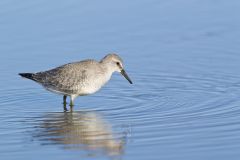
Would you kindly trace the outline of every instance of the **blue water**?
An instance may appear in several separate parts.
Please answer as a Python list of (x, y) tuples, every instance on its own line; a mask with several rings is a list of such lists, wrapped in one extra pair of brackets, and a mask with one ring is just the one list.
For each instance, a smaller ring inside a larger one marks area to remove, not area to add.
[[(38, 159), (54, 159), (61, 160), (92, 159), (157, 160), (162, 159), (173, 160), (177, 159), (192, 160), (212, 159), (223, 160), (238, 160), (240, 156), (240, 76), (239, 72), (240, 64), (240, 18), (240, 2), (236, 0), (227, 1), (221, 0), (170, 0), (112, 1), (108, 0), (96, 1), (70, 0), (66, 1), (60, 0), (40, 0), (36, 1), (0, 0), (0, 74), (0, 108), (0, 157), (5, 160)], [(74, 112), (63, 112), (62, 97), (46, 91), (36, 83), (20, 78), (17, 74), (21, 72), (34, 72), (46, 70), (69, 62), (91, 58), (99, 60), (107, 54), (116, 51), (124, 60), (126, 70), (135, 84), (130, 85), (122, 76), (116, 73), (105, 87), (94, 95), (76, 98)]]

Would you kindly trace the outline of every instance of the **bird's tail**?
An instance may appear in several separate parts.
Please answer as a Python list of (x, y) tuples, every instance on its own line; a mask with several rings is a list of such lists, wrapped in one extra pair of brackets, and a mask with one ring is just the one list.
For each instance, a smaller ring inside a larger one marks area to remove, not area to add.
[(34, 80), (33, 75), (34, 77), (34, 73), (19, 73), (19, 75), (25, 78), (29, 79)]

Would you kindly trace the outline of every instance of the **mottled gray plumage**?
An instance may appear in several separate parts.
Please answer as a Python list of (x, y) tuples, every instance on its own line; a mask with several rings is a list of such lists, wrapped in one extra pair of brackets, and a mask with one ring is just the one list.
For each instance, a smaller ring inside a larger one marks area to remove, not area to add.
[(109, 54), (103, 58), (100, 62), (93, 60), (85, 60), (77, 62), (69, 63), (47, 71), (34, 73), (20, 73), (21, 76), (35, 81), (40, 84), (45, 88), (50, 91), (64, 95), (64, 100), (66, 100), (66, 96), (71, 96), (71, 101), (70, 105), (73, 105), (73, 100), (78, 96), (86, 95), (94, 93), (100, 89), (111, 77), (112, 73), (116, 71), (122, 73), (130, 83), (132, 83), (123, 68), (123, 62), (121, 58), (116, 54)]

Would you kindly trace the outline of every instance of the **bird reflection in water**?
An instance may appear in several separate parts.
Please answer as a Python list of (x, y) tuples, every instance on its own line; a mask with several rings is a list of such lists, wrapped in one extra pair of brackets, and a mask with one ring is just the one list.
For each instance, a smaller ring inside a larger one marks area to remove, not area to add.
[(104, 120), (101, 115), (96, 112), (62, 112), (60, 113), (54, 113), (46, 115), (41, 122), (40, 127), (39, 125), (38, 130), (37, 137), (45, 144), (58, 144), (63, 145), (65, 149), (69, 149), (84, 150), (89, 151), (92, 156), (102, 154), (109, 156), (119, 156), (123, 153), (127, 132), (121, 131), (121, 133), (114, 133), (111, 128), (111, 125)]

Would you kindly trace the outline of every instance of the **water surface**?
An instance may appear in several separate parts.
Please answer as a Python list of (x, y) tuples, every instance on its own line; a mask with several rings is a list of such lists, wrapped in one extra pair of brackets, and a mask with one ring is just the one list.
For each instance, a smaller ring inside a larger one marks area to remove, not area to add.
[[(239, 10), (240, 2), (236, 0), (229, 1), (201, 0), (181, 0), (159, 1), (155, 0), (129, 1), (124, 0), (119, 2), (107, 0), (101, 1), (85, 1), (81, 0), (57, 1), (49, 1), (43, 0), (33, 1), (1, 0), (0, 5), (0, 54), (0, 68), (1, 74), (0, 83), (1, 105), (0, 120), (0, 157), (5, 160), (22, 159), (56, 159), (60, 160), (83, 159), (124, 159), (128, 160), (155, 159), (173, 159), (198, 160), (202, 159), (235, 160), (239, 159), (240, 137), (240, 77), (239, 73), (240, 63), (239, 45), (240, 29)], [(134, 84), (130, 85), (120, 74), (114, 74), (110, 82), (100, 91), (94, 95), (77, 98), (74, 112), (63, 112), (62, 97), (48, 92), (36, 83), (20, 78), (17, 74), (21, 72), (34, 72), (49, 69), (68, 62), (91, 58), (99, 60), (109, 52), (118, 52), (124, 60), (126, 69)]]

